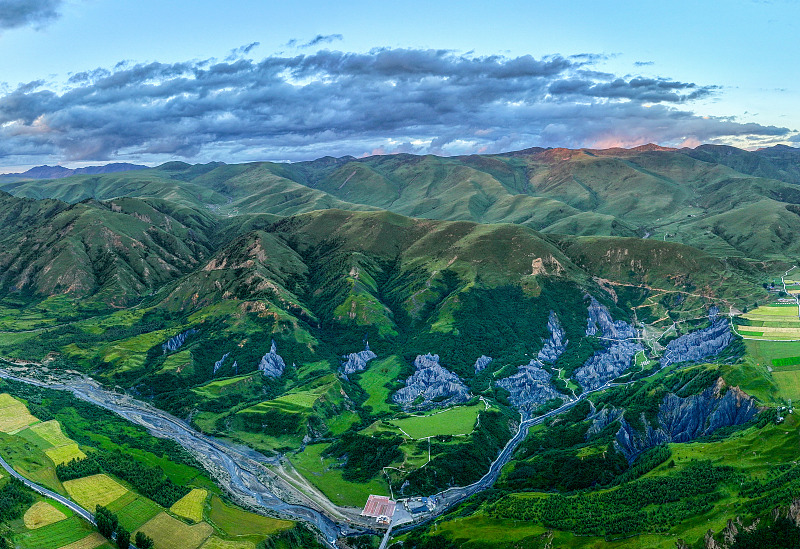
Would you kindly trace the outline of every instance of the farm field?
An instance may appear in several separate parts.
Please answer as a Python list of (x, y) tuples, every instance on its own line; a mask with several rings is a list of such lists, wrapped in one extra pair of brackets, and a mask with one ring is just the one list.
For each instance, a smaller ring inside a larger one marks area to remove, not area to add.
[(248, 541), (238, 541), (240, 540), (232, 541), (224, 540), (215, 536), (211, 536), (201, 547), (201, 549), (255, 549), (255, 544)]
[(137, 531), (143, 532), (154, 540), (154, 547), (158, 549), (198, 549), (213, 532), (213, 528), (205, 522), (190, 526), (172, 517), (166, 513), (162, 512), (142, 526)]
[(66, 514), (49, 503), (45, 501), (38, 501), (31, 506), (24, 514), (23, 519), (26, 528), (33, 530), (58, 522), (67, 518)]
[(752, 338), (781, 341), (800, 340), (800, 318), (798, 318), (798, 305), (788, 304), (761, 306), (740, 316), (737, 321), (737, 331), (745, 338)]
[(203, 518), (203, 512), (208, 494), (207, 490), (195, 488), (185, 496), (176, 502), (170, 509), (171, 512), (179, 516), (190, 520), (194, 522), (201, 522)]
[(38, 421), (35, 417), (30, 414), (25, 404), (6, 393), (0, 395), (0, 431), (7, 433), (14, 433)]
[(146, 498), (129, 491), (128, 493), (113, 502), (106, 507), (116, 514), (121, 524), (129, 531), (134, 531), (148, 521), (156, 516), (164, 510), (154, 502)]
[(98, 505), (106, 506), (128, 493), (127, 489), (109, 476), (104, 474), (97, 474), (92, 476), (66, 481), (63, 484), (72, 499), (86, 509), (93, 510)]
[(74, 516), (28, 532), (27, 531), (16, 537), (16, 541), (25, 549), (61, 548), (79, 541), (94, 533), (93, 528), (87, 523), (75, 516)]
[(62, 547), (58, 549), (95, 549), (102, 546), (110, 548), (112, 547), (104, 537), (100, 534), (95, 532), (79, 540)]

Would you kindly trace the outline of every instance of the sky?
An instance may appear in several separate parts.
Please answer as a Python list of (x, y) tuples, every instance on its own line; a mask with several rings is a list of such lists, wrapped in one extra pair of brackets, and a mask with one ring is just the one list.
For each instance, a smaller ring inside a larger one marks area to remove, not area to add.
[(45, 164), (75, 167), (119, 161), (154, 165), (171, 160), (194, 162), (298, 161), (330, 156), (408, 153), (449, 155), (500, 152), (535, 147), (630, 147), (648, 143), (677, 147), (711, 143), (752, 149), (777, 144), (800, 146), (800, 72), (796, 68), (800, 52), (800, 4), (797, 0), (699, 0), (664, 3), (619, 1), (610, 5), (586, 1), (427, 1), (373, 2), (210, 0), (0, 0), (0, 173)]

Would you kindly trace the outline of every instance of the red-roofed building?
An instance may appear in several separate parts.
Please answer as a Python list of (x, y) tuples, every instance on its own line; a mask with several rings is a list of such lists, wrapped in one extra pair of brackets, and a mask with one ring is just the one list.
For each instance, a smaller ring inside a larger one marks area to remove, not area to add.
[(376, 522), (386, 524), (390, 523), (396, 507), (396, 502), (384, 496), (370, 495), (362, 512), (361, 515), (377, 519)]

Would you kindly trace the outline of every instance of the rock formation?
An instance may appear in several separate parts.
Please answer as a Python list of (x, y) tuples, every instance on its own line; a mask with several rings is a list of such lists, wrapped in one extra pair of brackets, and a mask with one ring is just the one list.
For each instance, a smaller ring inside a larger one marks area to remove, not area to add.
[(275, 341), (272, 339), (270, 351), (264, 355), (259, 364), (258, 368), (264, 376), (273, 377), (280, 377), (283, 373), (285, 369), (285, 363), (282, 357), (276, 353), (277, 349)]
[(343, 374), (348, 375), (356, 372), (365, 370), (369, 361), (378, 357), (375, 353), (370, 350), (368, 342), (366, 342), (364, 350), (357, 353), (351, 353), (342, 357), (345, 361), (342, 365), (340, 369)]
[(527, 417), (533, 410), (552, 399), (565, 397), (550, 383), (551, 373), (544, 369), (545, 363), (554, 364), (566, 348), (567, 343), (563, 329), (556, 314), (551, 311), (548, 323), (548, 328), (551, 334), (536, 358), (531, 360), (528, 364), (520, 366), (516, 374), (500, 380), (496, 384), (510, 393), (510, 399), (513, 405), (517, 408)]
[(216, 362), (215, 362), (213, 371), (212, 375), (215, 375), (217, 372), (222, 366), (227, 358), (230, 354), (230, 352), (228, 352), (223, 355), (221, 359)]
[(185, 342), (188, 336), (198, 333), (197, 329), (192, 328), (181, 333), (173, 337), (163, 344), (162, 347), (164, 353), (173, 352), (179, 349)]
[(754, 399), (736, 387), (727, 387), (721, 377), (716, 384), (697, 394), (683, 398), (671, 393), (665, 396), (659, 408), (655, 425), (651, 425), (645, 421), (645, 432), (640, 432), (633, 428), (623, 416), (619, 421), (621, 426), (615, 437), (615, 447), (631, 462), (640, 454), (650, 448), (666, 442), (687, 442), (702, 436), (708, 435), (723, 427), (743, 424), (755, 417), (759, 411)]
[(591, 356), (584, 365), (577, 369), (574, 376), (578, 383), (586, 390), (595, 389), (620, 376), (631, 365), (636, 354), (644, 348), (636, 341), (637, 333), (634, 327), (623, 321), (614, 321), (606, 307), (600, 304), (595, 298), (591, 297), (586, 335), (601, 337), (607, 347)]
[(483, 355), (477, 359), (474, 366), (475, 370), (475, 373), (478, 373), (486, 368), (493, 360), (493, 358), (485, 355)]
[(543, 369), (540, 362), (536, 359), (532, 359), (529, 364), (521, 366), (516, 374), (498, 381), (497, 386), (509, 391), (511, 403), (522, 412), (524, 416), (530, 417), (531, 412), (549, 400), (556, 398), (562, 398), (566, 396), (558, 392), (551, 382), (551, 373)]
[(727, 318), (718, 318), (718, 309), (714, 306), (708, 315), (712, 325), (706, 329), (694, 331), (669, 342), (660, 361), (662, 367), (681, 362), (695, 362), (717, 354), (730, 344), (733, 338), (731, 331), (730, 322)]
[(472, 397), (468, 389), (458, 376), (439, 365), (439, 355), (417, 355), (414, 364), (416, 372), (406, 380), (406, 386), (398, 390), (393, 396), (393, 401), (399, 404), (406, 409), (429, 409), (437, 407), (443, 407), (466, 402)]

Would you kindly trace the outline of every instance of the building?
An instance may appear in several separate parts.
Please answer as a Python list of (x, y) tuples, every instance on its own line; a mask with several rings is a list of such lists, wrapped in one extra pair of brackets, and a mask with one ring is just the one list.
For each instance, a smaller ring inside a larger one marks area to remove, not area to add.
[(386, 525), (391, 523), (391, 519), (394, 514), (396, 502), (387, 497), (383, 496), (370, 495), (361, 514), (363, 516), (375, 518), (377, 523)]

